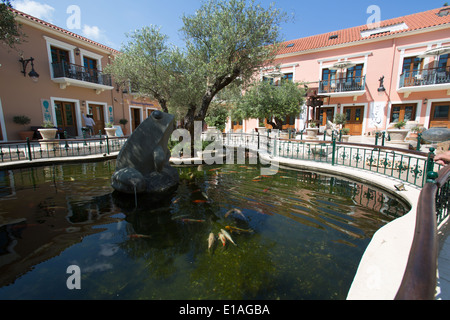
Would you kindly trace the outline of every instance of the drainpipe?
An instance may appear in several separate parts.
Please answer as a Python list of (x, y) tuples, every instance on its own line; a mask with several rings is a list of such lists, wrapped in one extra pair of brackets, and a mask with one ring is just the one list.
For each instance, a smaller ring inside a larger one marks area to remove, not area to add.
[[(393, 80), (394, 66), (397, 49), (396, 42), (396, 38), (394, 38), (393, 41), (393, 49), (394, 51), (391, 65), (391, 69), (390, 80), (388, 97), (387, 106), (388, 107), (391, 100), (390, 98), (391, 96)], [(391, 116), (388, 114), (386, 114), (385, 130), (386, 129), (387, 129), (388, 118)]]

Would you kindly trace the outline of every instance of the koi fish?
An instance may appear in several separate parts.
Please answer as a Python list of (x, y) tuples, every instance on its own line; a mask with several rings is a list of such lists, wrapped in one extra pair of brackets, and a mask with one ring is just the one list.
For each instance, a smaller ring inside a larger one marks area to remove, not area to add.
[(221, 228), (221, 232), (226, 238), (227, 239), (231, 242), (236, 246), (235, 242), (232, 239), (230, 235), (226, 230), (222, 229)]
[(226, 239), (224, 235), (220, 232), (219, 231), (218, 236), (221, 241), (223, 245), (223, 247), (224, 247), (226, 243)]
[(137, 234), (131, 234), (127, 236), (129, 237), (128, 238), (132, 239), (145, 238), (150, 238), (150, 236), (149, 235)]
[(230, 226), (226, 226), (225, 229), (230, 230), (228, 231), (233, 232), (241, 233), (242, 232), (247, 233), (251, 233), (255, 232), (251, 229), (243, 229), (236, 227)]
[(214, 233), (210, 233), (208, 239), (208, 250), (210, 250), (215, 241), (215, 238)]
[(179, 202), (181, 198), (178, 198), (174, 200), (173, 203), (175, 204)]
[(191, 219), (181, 219), (182, 222), (197, 222), (204, 223), (205, 221), (206, 220)]
[(234, 209), (230, 209), (225, 215), (225, 219), (226, 218), (231, 214), (235, 213), (241, 216), (246, 220), (246, 218), (244, 214), (243, 215), (242, 211), (236, 208), (232, 208)]
[(265, 193), (267, 193), (270, 189), (271, 188), (267, 188), (262, 191)]
[(255, 180), (251, 180), (254, 182), (260, 182), (262, 180), (253, 179)]
[(208, 200), (209, 199), (206, 193), (204, 192), (202, 192), (202, 196), (206, 199)]
[(205, 203), (208, 201), (204, 200), (193, 200), (193, 203)]

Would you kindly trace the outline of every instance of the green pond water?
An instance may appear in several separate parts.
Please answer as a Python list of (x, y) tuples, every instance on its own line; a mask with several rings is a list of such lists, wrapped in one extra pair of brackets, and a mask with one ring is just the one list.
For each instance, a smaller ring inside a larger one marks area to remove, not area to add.
[[(278, 299), (345, 299), (361, 258), (373, 234), (382, 226), (407, 212), (409, 208), (380, 190), (347, 180), (311, 173), (282, 169), (274, 176), (261, 176), (259, 166), (248, 165), (198, 166), (179, 168), (181, 180), (179, 187), (162, 201), (146, 196), (119, 196), (110, 187), (110, 178), (115, 169), (115, 160), (97, 163), (62, 165), (6, 171), (0, 171), (0, 299)], [(228, 230), (237, 246), (228, 241), (224, 246), (216, 236), (221, 229)], [(208, 250), (208, 235), (213, 232), (217, 240)], [(78, 266), (79, 273), (68, 272), (68, 266)], [(227, 213), (237, 207), (242, 213)], [(79, 283), (79, 288), (70, 287), (69, 283)], [(232, 232), (233, 227), (242, 230)]]

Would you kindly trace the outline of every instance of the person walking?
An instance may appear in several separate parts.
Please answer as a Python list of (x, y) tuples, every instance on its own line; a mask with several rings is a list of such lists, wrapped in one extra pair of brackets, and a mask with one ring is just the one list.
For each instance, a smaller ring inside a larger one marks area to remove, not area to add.
[(89, 135), (92, 136), (94, 135), (94, 130), (95, 122), (91, 114), (86, 116), (83, 111), (82, 114), (82, 115), (85, 122), (85, 125), (88, 130)]

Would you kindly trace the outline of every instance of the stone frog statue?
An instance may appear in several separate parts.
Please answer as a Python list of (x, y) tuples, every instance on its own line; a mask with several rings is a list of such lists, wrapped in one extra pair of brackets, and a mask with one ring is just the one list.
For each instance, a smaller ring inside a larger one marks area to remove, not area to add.
[(169, 165), (170, 153), (168, 149), (168, 142), (174, 129), (174, 116), (160, 111), (154, 111), (132, 134), (122, 148), (117, 158), (116, 170), (111, 179), (112, 186), (116, 191), (129, 194), (142, 193), (164, 193), (176, 186), (179, 182), (179, 175), (177, 170)]

